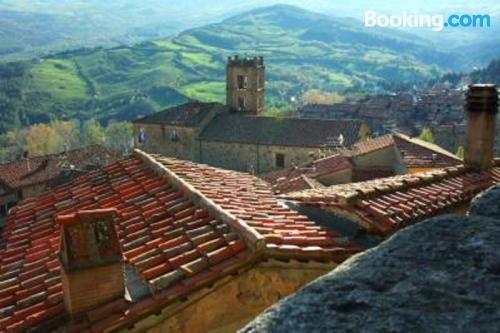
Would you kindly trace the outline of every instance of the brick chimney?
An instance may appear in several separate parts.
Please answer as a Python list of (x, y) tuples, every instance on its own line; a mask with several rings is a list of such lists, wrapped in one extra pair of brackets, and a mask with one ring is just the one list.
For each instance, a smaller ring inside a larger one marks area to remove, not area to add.
[(113, 218), (117, 212), (113, 209), (105, 209), (103, 210), (82, 211), (69, 215), (59, 216), (55, 219), (60, 224), (61, 236), (59, 255), (62, 268), (61, 272), (65, 306), (68, 313), (72, 316), (86, 311), (116, 298), (124, 296), (124, 277), (122, 252)]
[(492, 84), (476, 84), (470, 85), (466, 97), (466, 103), (465, 107), (467, 122), (466, 137), (464, 157), (465, 165), (478, 172), (488, 169), (493, 165), (494, 153), (496, 115), (498, 111), (498, 93), (496, 85)]

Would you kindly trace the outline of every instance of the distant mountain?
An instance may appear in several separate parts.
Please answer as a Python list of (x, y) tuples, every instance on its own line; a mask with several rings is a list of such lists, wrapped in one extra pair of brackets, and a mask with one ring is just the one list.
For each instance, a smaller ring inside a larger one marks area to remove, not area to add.
[[(500, 17), (500, 6), (496, 0), (446, 0), (438, 2), (434, 0), (412, 0), (408, 1), (392, 0), (354, 0), (350, 1), (336, 0), (247, 0), (243, 1), (225, 0), (210, 1), (204, 0), (185, 0), (181, 1), (147, 0), (136, 1), (124, 0), (48, 0), (38, 1), (0, 0), (0, 61), (25, 59), (50, 53), (83, 47), (111, 47), (119, 45), (130, 45), (147, 40), (163, 38), (187, 29), (219, 21), (230, 16), (264, 6), (268, 6), (283, 2), (330, 15), (352, 17), (362, 21), (365, 10), (373, 10), (382, 14), (400, 14), (404, 11), (434, 14), (467, 13), (473, 14), (478, 13), (492, 15), (492, 29), (450, 29), (437, 33), (429, 29), (408, 29), (413, 33), (436, 42), (440, 48), (449, 50), (459, 46), (471, 45), (478, 41), (487, 39), (491, 36), (498, 36), (497, 22)], [(486, 62), (492, 59), (487, 57)]]
[(83, 47), (128, 45), (148, 40), (166, 37), (186, 29), (216, 21), (222, 18), (228, 9), (215, 4), (204, 11), (204, 15), (200, 15), (196, 6), (192, 7), (198, 0), (191, 0), (181, 3), (172, 1), (154, 0), (133, 1), (123, 0), (102, 1), (98, 0), (54, 0), (34, 1), (0, 0), (0, 61), (24, 59), (56, 52)]
[(412, 35), (386, 30), (365, 29), (360, 21), (330, 17), (287, 5), (278, 5), (243, 13), (218, 23), (188, 30), (172, 38), (138, 44), (134, 46), (66, 52), (36, 61), (6, 64), (0, 67), (0, 133), (14, 125), (70, 118), (131, 119), (192, 98), (204, 100), (224, 101), (224, 72), (226, 57), (233, 54), (265, 55), (267, 67), (267, 104), (282, 103), (290, 97), (311, 89), (330, 91), (342, 91), (348, 88), (363, 91), (377, 91), (387, 83), (423, 81), (439, 76), (454, 67), (453, 57), (446, 53), (435, 51), (433, 44)]

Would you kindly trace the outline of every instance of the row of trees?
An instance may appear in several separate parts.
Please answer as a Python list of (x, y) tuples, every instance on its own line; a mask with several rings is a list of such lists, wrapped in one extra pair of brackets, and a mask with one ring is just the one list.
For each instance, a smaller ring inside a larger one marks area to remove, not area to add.
[(94, 144), (101, 144), (119, 153), (124, 154), (128, 152), (132, 146), (133, 140), (132, 125), (128, 122), (110, 122), (107, 126), (103, 126), (95, 120), (90, 120), (82, 122), (74, 120), (72, 121), (57, 121), (46, 124), (38, 124), (14, 130), (0, 137), (0, 161), (7, 161), (16, 159), (22, 156), (26, 153), (30, 156), (37, 156), (58, 153), (67, 150), (75, 149)]

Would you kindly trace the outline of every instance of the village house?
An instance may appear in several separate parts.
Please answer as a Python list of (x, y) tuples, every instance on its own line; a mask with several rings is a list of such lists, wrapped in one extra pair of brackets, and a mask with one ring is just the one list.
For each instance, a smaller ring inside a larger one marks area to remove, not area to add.
[(358, 120), (329, 120), (282, 118), (263, 116), (265, 91), (264, 84), (265, 68), (263, 58), (243, 59), (230, 57), (227, 64), (226, 87), (226, 105), (215, 103), (190, 102), (134, 121), (134, 134), (136, 146), (149, 153), (159, 153), (164, 155), (239, 171), (245, 171), (260, 174), (306, 162), (324, 155), (326, 151), (332, 151), (367, 139), (370, 135), (370, 130), (367, 124)]
[(464, 164), (422, 173), (416, 173), (355, 183), (306, 190), (283, 194), (282, 199), (290, 200), (307, 209), (326, 211), (355, 223), (364, 231), (385, 237), (405, 226), (438, 214), (451, 213), (465, 213), (471, 200), (474, 196), (492, 186), (500, 183), (500, 159), (494, 159), (495, 125), (495, 118), (498, 111), (498, 93), (495, 85), (473, 85), (467, 95), (466, 108), (467, 126)]
[[(44, 192), (41, 196), (26, 199), (11, 210), (0, 240), (0, 331), (39, 331), (74, 332), (78, 331), (187, 332), (234, 332), (266, 308), (315, 278), (327, 272), (353, 254), (373, 245), (400, 228), (433, 215), (454, 211), (463, 212), (473, 196), (500, 181), (500, 162), (494, 159), (495, 116), (498, 110), (498, 93), (494, 85), (477, 85), (470, 88), (467, 105), (467, 129), (464, 165), (364, 182), (301, 191), (275, 196), (268, 184), (253, 175), (147, 153), (137, 150), (129, 156)], [(377, 236), (363, 237), (361, 230)]]
[(342, 149), (339, 153), (285, 169), (261, 175), (261, 177), (272, 185), (275, 193), (283, 193), (347, 183), (356, 182), (402, 174), (423, 172), (437, 170), (447, 167), (460, 165), (464, 162), (456, 156), (436, 145), (398, 133), (392, 133), (354, 144), (350, 149)]
[(0, 239), (0, 331), (78, 332), (82, 331), (173, 332), (234, 332), (266, 308), (315, 278), (326, 273), (351, 255), (362, 249), (332, 229), (327, 229), (289, 208), (276, 199), (266, 183), (252, 175), (136, 151), (132, 155), (49, 190), (37, 198), (28, 198), (12, 209)]
[(94, 145), (83, 148), (69, 151), (63, 153), (44, 156), (28, 157), (18, 160), (6, 163), (0, 164), (0, 228), (3, 224), (3, 221), (7, 215), (9, 209), (16, 205), (22, 199), (38, 195), (46, 189), (62, 183), (78, 176), (85, 172), (107, 164), (117, 159), (117, 156), (113, 153), (104, 147), (99, 145)]
[(391, 132), (408, 125), (407, 120), (413, 117), (411, 115), (416, 113), (417, 99), (411, 92), (386, 95), (381, 95), (367, 96), (363, 98), (355, 100), (351, 99), (338, 103), (330, 104), (307, 104), (298, 108), (297, 113), (298, 117), (302, 118), (323, 119), (358, 119), (366, 122), (374, 134), (378, 135)]

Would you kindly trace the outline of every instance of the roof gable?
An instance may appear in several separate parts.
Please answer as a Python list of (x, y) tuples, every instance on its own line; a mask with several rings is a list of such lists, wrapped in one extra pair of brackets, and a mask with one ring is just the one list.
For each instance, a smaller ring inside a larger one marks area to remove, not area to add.
[(407, 167), (427, 167), (431, 166), (436, 167), (443, 167), (454, 166), (464, 163), (458, 157), (437, 145), (415, 138), (411, 138), (402, 134), (393, 134), (393, 139), (402, 156), (403, 160)]
[(348, 150), (344, 153), (348, 156), (354, 157), (374, 152), (394, 145), (398, 150), (405, 165), (410, 168), (415, 167), (442, 167), (455, 166), (463, 163), (458, 157), (437, 145), (430, 143), (398, 133), (393, 133), (370, 139), (355, 144)]

